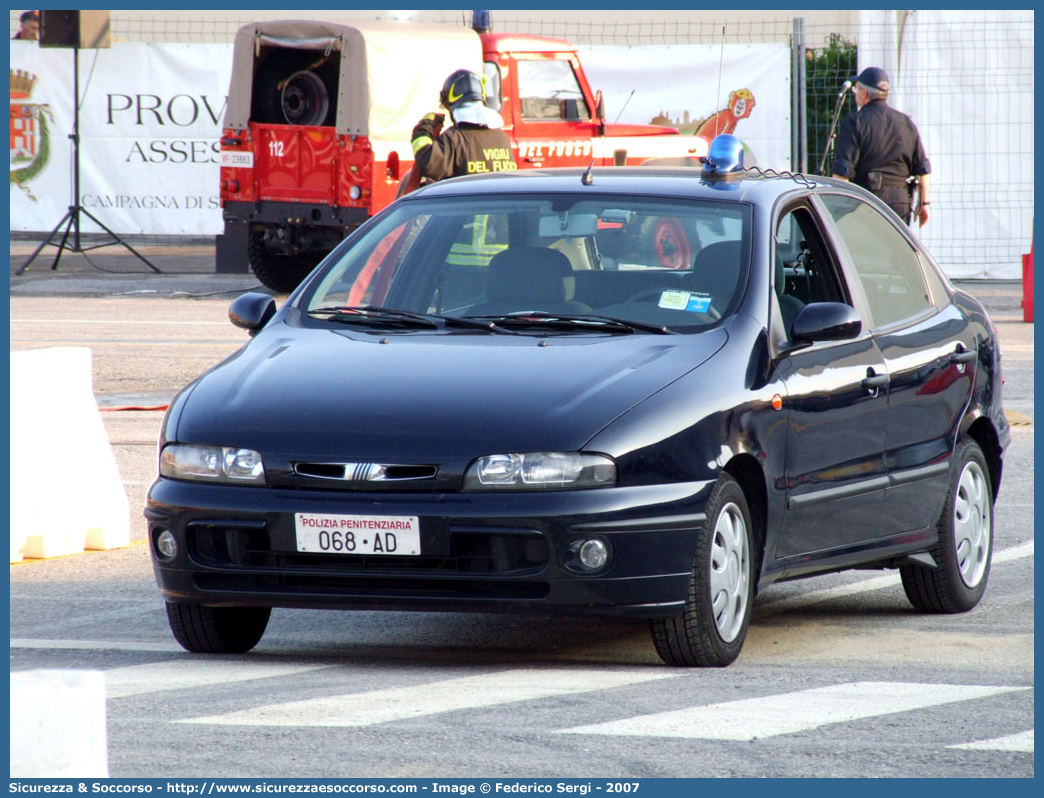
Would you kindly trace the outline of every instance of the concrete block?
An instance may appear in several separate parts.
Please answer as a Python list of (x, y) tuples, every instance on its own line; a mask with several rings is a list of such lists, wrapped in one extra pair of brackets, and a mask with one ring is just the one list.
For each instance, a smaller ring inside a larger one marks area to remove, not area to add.
[(12, 557), (17, 536), (25, 537), (22, 552), (25, 558), (45, 558), (82, 552), (85, 548), (108, 549), (130, 545), (129, 507), (122, 482), (93, 393), (90, 349), (77, 346), (10, 352), (11, 388), (11, 503)]
[(24, 533), (11, 527), (10, 533), (11, 537), (10, 541), (11, 557), (10, 561), (12, 564), (20, 562), (24, 559), (24, 555), (25, 537)]
[(104, 674), (100, 671), (76, 670), (33, 670), (10, 673), (10, 777), (63, 778), (109, 778)]

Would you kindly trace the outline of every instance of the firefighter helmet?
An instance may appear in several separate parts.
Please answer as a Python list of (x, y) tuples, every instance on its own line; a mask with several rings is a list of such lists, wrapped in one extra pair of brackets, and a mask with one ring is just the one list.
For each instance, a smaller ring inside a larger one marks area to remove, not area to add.
[(461, 69), (454, 72), (447, 78), (440, 93), (440, 104), (451, 111), (464, 102), (485, 100), (484, 80), (473, 72)]

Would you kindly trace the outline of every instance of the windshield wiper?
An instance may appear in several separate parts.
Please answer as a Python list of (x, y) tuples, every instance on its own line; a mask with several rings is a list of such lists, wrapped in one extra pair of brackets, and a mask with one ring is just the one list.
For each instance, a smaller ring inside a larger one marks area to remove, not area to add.
[(476, 319), (488, 319), (498, 325), (520, 325), (581, 331), (597, 331), (629, 334), (639, 331), (661, 334), (676, 334), (665, 326), (595, 314), (561, 314), (542, 311), (521, 311), (503, 315), (470, 317)]
[(494, 332), (511, 332), (500, 328), (492, 321), (483, 321), (471, 318), (422, 313), (397, 309), (374, 306), (331, 306), (314, 309), (307, 312), (311, 316), (325, 316), (340, 322), (379, 325), (411, 326), (423, 329), (437, 329), (443, 326), (453, 326), (484, 330)]
[(437, 329), (440, 325), (438, 321), (425, 314), (373, 306), (332, 306), (319, 308), (308, 311), (309, 316), (328, 316), (332, 320), (349, 323), (380, 325), (392, 324), (399, 326), (411, 326), (428, 329)]

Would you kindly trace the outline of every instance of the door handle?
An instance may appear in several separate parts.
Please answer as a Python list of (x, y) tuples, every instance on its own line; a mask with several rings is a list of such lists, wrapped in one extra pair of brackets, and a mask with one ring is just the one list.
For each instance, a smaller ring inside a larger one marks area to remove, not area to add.
[(889, 374), (876, 374), (872, 368), (867, 368), (867, 377), (861, 381), (861, 386), (875, 396), (878, 390), (889, 385), (890, 379)]
[(963, 346), (959, 344), (956, 351), (949, 356), (950, 363), (955, 364), (967, 364), (975, 361), (977, 357), (977, 352), (974, 350), (965, 350)]

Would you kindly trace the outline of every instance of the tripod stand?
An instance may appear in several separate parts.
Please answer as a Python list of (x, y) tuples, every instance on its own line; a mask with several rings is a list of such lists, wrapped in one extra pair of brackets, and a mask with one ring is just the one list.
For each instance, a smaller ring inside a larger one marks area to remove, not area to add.
[[(67, 212), (47, 237), (15, 273), (20, 276), (36, 258), (46, 245), (59, 247), (50, 269), (56, 270), (63, 251), (82, 253), (95, 249), (116, 244), (122, 245), (147, 265), (156, 273), (162, 273), (159, 269), (111, 230), (80, 204), (79, 116), (79, 47), (73, 47), (73, 74), (74, 78), (73, 109), (73, 132), (69, 136), (73, 144), (73, 205), (69, 206)], [(81, 242), (80, 218), (81, 214), (88, 218), (104, 230), (113, 240), (85, 247)], [(59, 231), (64, 227), (64, 232), (59, 243), (53, 243)], [(68, 242), (72, 231), (72, 244)]]

